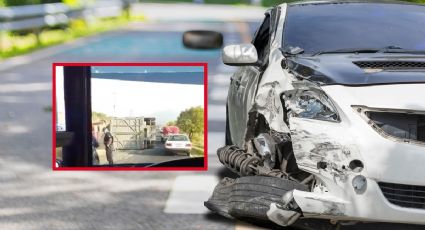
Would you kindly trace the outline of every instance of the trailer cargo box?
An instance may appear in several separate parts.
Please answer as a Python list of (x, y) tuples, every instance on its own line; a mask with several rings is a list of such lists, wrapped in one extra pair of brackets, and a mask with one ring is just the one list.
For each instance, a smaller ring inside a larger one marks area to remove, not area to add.
[(114, 145), (115, 149), (120, 150), (139, 150), (148, 148), (152, 148), (156, 142), (156, 133), (155, 118), (133, 117), (129, 117), (125, 118), (115, 118), (111, 119), (110, 127), (110, 131), (114, 138)]

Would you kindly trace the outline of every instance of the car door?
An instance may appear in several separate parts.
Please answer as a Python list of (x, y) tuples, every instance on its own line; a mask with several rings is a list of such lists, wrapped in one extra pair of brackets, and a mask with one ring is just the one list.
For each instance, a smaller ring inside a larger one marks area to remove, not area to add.
[(245, 135), (249, 118), (248, 114), (251, 109), (252, 108), (259, 80), (262, 72), (267, 63), (270, 38), (270, 13), (267, 12), (261, 25), (255, 34), (252, 44), (256, 47), (258, 55), (258, 61), (257, 65), (243, 66), (231, 77), (231, 83), (228, 96), (227, 115), (228, 115), (229, 129), (232, 143), (244, 149), (245, 139)]

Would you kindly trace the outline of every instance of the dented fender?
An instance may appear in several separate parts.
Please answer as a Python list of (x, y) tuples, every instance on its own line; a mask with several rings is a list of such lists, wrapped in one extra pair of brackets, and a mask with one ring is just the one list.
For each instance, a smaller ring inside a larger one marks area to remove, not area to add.
[(251, 112), (257, 112), (263, 115), (268, 123), (269, 127), (273, 130), (283, 133), (289, 133), (289, 127), (285, 124), (284, 119), (284, 109), (282, 104), (280, 100), (280, 94), (284, 91), (288, 90), (293, 89), (292, 82), (295, 79), (293, 75), (283, 70), (280, 63), (284, 58), (280, 50), (276, 50), (271, 54), (271, 58), (277, 59), (270, 62), (270, 67), (265, 71), (260, 80), (254, 102), (254, 106), (252, 107)]

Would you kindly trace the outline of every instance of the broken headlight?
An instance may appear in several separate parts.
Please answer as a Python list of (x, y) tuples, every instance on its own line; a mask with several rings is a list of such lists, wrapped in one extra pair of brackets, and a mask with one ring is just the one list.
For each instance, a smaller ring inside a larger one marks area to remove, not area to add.
[(324, 92), (320, 90), (315, 89), (313, 90), (298, 90), (296, 94), (291, 96), (291, 115), (294, 117), (313, 119), (328, 121), (339, 122), (340, 118), (336, 108), (328, 96)]

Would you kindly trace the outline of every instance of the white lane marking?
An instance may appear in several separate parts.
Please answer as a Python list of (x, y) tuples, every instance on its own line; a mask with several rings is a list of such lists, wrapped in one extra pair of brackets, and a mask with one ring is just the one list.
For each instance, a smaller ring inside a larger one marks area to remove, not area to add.
[(212, 105), (208, 105), (208, 120), (211, 121), (225, 121), (226, 119), (226, 108), (225, 104), (221, 105), (217, 105), (211, 104)]
[(0, 102), (5, 103), (22, 103), (29, 102), (30, 99), (27, 99), (23, 97), (11, 96), (0, 96)]
[(223, 132), (208, 132), (208, 154), (211, 155), (215, 155), (217, 149), (224, 146), (225, 142), (225, 133)]
[(210, 75), (208, 79), (210, 84), (214, 86), (223, 86), (227, 87), (230, 85), (230, 81), (231, 73), (221, 73), (219, 74), (214, 74)]
[(52, 86), (52, 83), (50, 82), (45, 82), (43, 83), (36, 83), (14, 84), (16, 83), (8, 84), (4, 84), (0, 85), (0, 93), (20, 92), (27, 92), (44, 91), (51, 90)]
[(207, 208), (203, 205), (205, 200), (207, 201), (219, 180), (216, 176), (200, 175), (191, 176), (187, 175), (188, 176), (178, 176), (175, 180), (171, 191), (165, 206), (164, 211), (165, 213), (186, 214), (203, 214), (209, 212)]
[(1, 131), (3, 132), (11, 134), (19, 134), (28, 133), (30, 130), (30, 128), (26, 126), (22, 125), (13, 125), (5, 124), (3, 125), (4, 129)]
[(225, 102), (227, 98), (228, 90), (227, 88), (219, 87), (214, 87), (214, 88), (210, 90), (209, 95), (209, 99), (219, 101)]
[[(204, 22), (181, 22), (176, 21), (172, 22), (162, 22), (146, 21), (144, 22), (132, 22), (125, 28), (132, 31), (159, 31), (164, 32), (162, 31), (173, 32), (183, 32), (189, 30), (201, 30), (206, 28), (207, 26), (209, 30), (217, 31), (223, 33), (225, 37), (227, 33), (234, 33), (237, 28), (229, 28), (220, 24)], [(159, 23), (162, 26), (158, 26)]]
[(226, 65), (222, 64), (224, 65), (220, 65), (218, 68), (218, 71), (223, 72), (227, 72), (232, 73), (236, 71), (238, 67), (230, 66)]
[[(226, 22), (233, 21), (241, 21), (256, 22), (261, 20), (264, 16), (265, 7), (242, 7), (230, 5), (218, 5), (200, 4), (182, 3), (172, 4), (150, 3), (136, 3), (131, 5), (130, 14), (133, 15), (143, 15), (148, 21), (165, 21), (169, 22), (184, 21), (186, 22), (191, 21), (199, 22), (200, 21), (222, 21)], [(190, 14), (186, 13), (190, 11)]]

